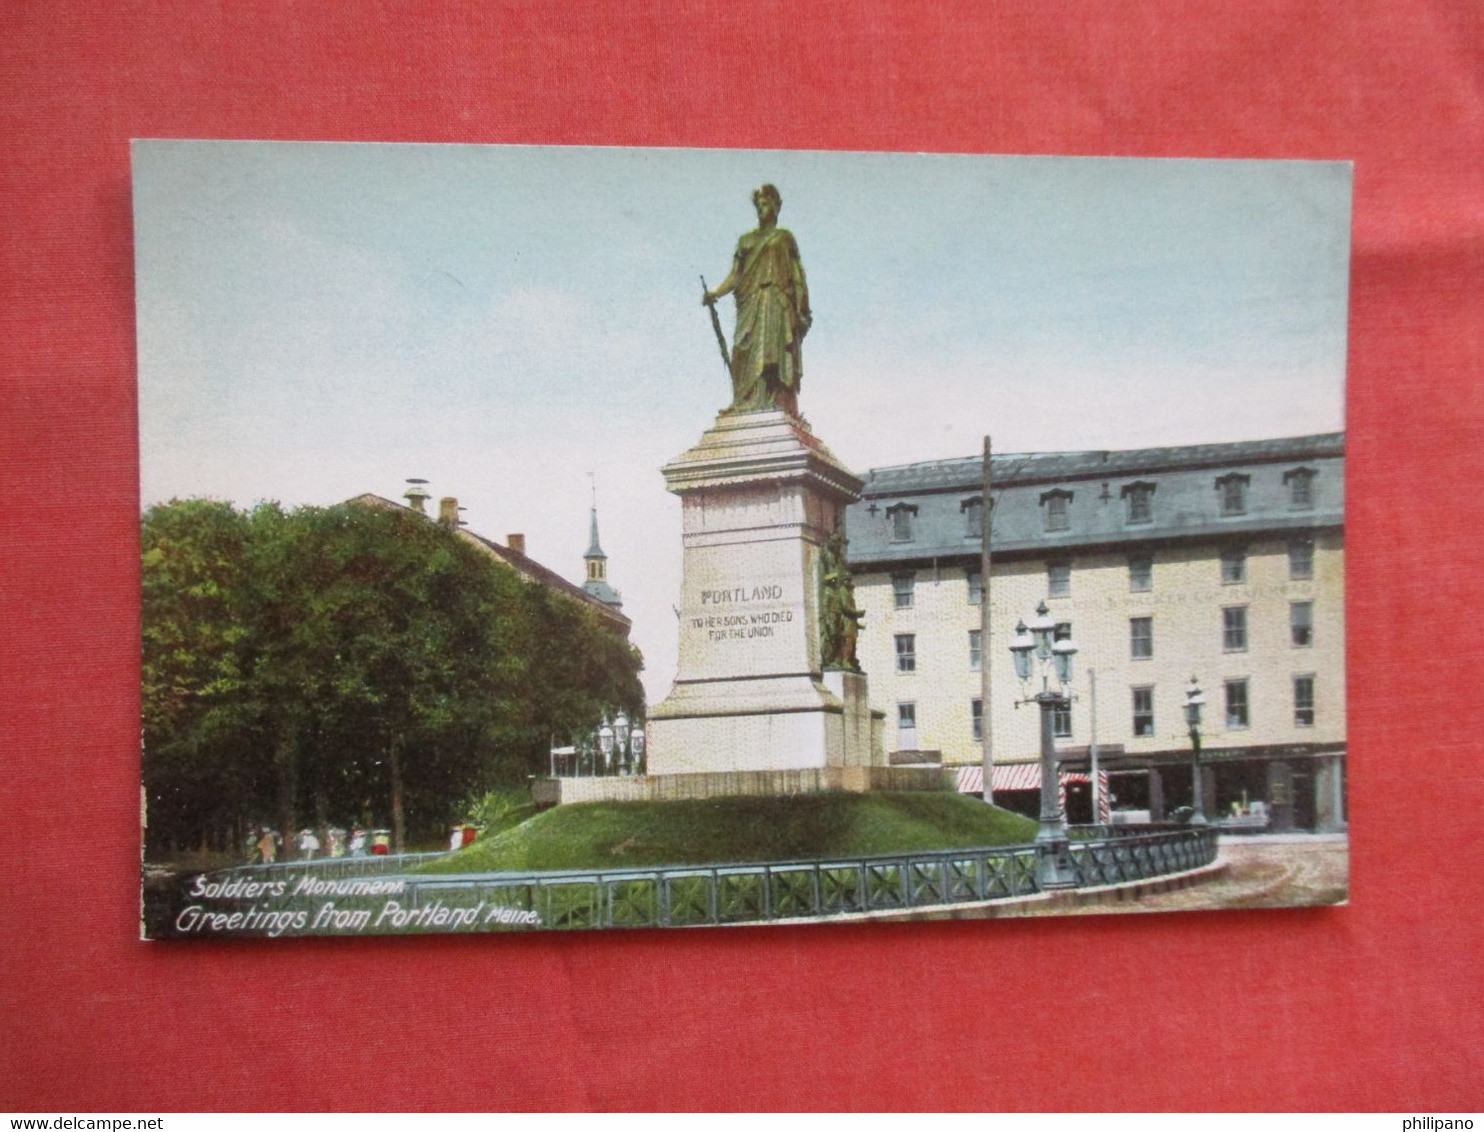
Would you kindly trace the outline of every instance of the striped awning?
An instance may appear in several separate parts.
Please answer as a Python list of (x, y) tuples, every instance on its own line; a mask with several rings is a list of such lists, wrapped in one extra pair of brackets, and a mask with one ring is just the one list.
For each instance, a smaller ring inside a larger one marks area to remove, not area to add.
[[(1041, 782), (1041, 766), (1039, 762), (999, 764), (994, 765), (994, 791), (1040, 790)], [(956, 791), (963, 793), (983, 794), (983, 769), (981, 765), (968, 765), (956, 768)], [(1070, 783), (1087, 783), (1091, 781), (1087, 774), (1062, 771), (1059, 779), (1063, 786)]]

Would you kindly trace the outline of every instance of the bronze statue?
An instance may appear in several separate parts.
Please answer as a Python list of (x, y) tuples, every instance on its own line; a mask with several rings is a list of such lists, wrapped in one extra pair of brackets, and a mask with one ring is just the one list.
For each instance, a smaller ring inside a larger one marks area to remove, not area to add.
[(736, 324), (729, 361), (734, 400), (725, 412), (736, 413), (780, 408), (798, 417), (797, 398), (802, 376), (801, 343), (812, 323), (807, 286), (796, 242), (790, 232), (776, 226), (782, 198), (775, 186), (766, 183), (752, 194), (759, 226), (739, 239), (730, 273), (716, 289), (704, 291), (703, 304), (714, 309), (716, 299), (733, 292), (736, 309)]
[(853, 581), (846, 564), (846, 538), (843, 527), (837, 528), (821, 548), (820, 571), (820, 610), (821, 664), (827, 668), (839, 668), (854, 672), (861, 672), (856, 653), (858, 632), (865, 613), (854, 604)]

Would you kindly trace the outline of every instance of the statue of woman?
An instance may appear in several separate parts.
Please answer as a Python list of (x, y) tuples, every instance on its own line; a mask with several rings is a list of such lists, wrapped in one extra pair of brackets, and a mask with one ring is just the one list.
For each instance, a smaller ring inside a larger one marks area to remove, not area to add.
[(764, 183), (752, 196), (759, 226), (739, 239), (730, 273), (718, 287), (705, 293), (702, 304), (710, 306), (723, 295), (735, 293), (736, 323), (730, 357), (734, 400), (726, 411), (734, 413), (780, 408), (798, 417), (797, 397), (802, 378), (801, 343), (812, 322), (807, 286), (796, 242), (790, 232), (776, 226), (782, 198), (774, 185)]

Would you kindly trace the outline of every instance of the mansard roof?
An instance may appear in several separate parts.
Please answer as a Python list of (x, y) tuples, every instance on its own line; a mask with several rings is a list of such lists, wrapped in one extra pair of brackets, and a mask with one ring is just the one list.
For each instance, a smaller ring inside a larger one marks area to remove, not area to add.
[[(993, 545), (995, 553), (1054, 555), (1059, 551), (1183, 539), (1230, 537), (1343, 526), (1343, 432), (1285, 438), (1128, 450), (1006, 454), (992, 457)], [(850, 562), (857, 567), (976, 557), (980, 541), (965, 512), (981, 495), (982, 459), (970, 457), (874, 469), (866, 477), (862, 499), (846, 511)], [(1239, 514), (1224, 514), (1219, 481), (1232, 474), (1245, 477), (1245, 505)], [(1312, 472), (1310, 506), (1294, 507), (1289, 482), (1300, 467)], [(1147, 494), (1149, 519), (1131, 523), (1127, 497), (1135, 491)], [(910, 539), (896, 539), (902, 529), (887, 516), (904, 504), (913, 508)], [(1065, 515), (1065, 529), (1048, 530), (1046, 505), (1054, 496), (1058, 522)]]

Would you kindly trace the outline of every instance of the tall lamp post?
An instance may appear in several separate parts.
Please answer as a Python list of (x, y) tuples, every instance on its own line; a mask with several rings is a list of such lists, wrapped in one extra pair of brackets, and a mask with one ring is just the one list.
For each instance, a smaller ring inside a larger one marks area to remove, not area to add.
[(598, 731), (598, 744), (602, 759), (595, 774), (601, 775), (611, 772), (612, 760), (614, 745), (614, 729), (605, 715)]
[(642, 775), (645, 769), (644, 763), (645, 745), (646, 736), (642, 727), (634, 727), (631, 734), (631, 774)]
[(1206, 698), (1196, 678), (1193, 674), (1186, 690), (1186, 701), (1184, 707), (1192, 748), (1192, 813), (1189, 824), (1202, 826), (1208, 824), (1203, 802), (1201, 751), (1201, 710)]
[[(1054, 739), (1054, 716), (1057, 709), (1068, 707), (1071, 699), (1072, 659), (1078, 650), (1069, 638), (1054, 642), (1055, 623), (1044, 600), (1040, 603), (1029, 623), (1020, 621), (1010, 648), (1024, 697), (1015, 704), (1036, 703), (1040, 709), (1041, 800), (1039, 826), (1034, 841), (1037, 850), (1036, 875), (1040, 889), (1073, 887), (1076, 883), (1060, 800), (1058, 770)], [(1041, 677), (1041, 690), (1032, 694), (1033, 662)]]
[(615, 762), (614, 773), (628, 773), (630, 722), (625, 711), (619, 709), (613, 723), (615, 746)]

